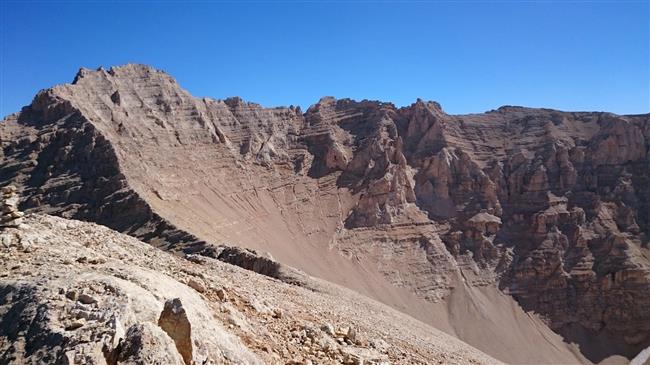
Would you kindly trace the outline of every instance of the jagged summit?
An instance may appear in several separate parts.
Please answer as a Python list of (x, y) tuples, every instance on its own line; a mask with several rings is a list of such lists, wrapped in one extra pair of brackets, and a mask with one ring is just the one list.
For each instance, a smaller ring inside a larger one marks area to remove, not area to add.
[[(164, 71), (145, 64), (129, 63), (118, 66), (112, 66), (107, 69), (101, 66), (96, 69), (80, 68), (70, 85), (77, 85), (83, 79), (88, 83), (96, 83), (103, 78), (112, 78), (126, 80), (132, 80), (146, 78), (160, 78), (172, 84), (177, 84), (175, 79), (170, 75)], [(391, 107), (395, 109), (411, 109), (418, 105), (427, 105), (432, 109), (440, 112), (444, 112), (441, 105), (435, 101), (428, 101), (418, 98), (409, 106), (396, 108), (394, 104), (390, 102), (375, 100), (366, 100), (358, 101), (347, 98), (338, 99), (332, 96), (325, 96), (309, 107), (314, 107), (318, 105), (338, 102), (349, 103), (368, 103)], [(531, 108), (523, 106), (505, 105), (485, 113), (497, 112), (502, 113), (563, 113), (562, 111), (545, 108)], [(229, 104), (248, 104), (261, 106), (257, 103), (244, 101), (241, 97), (234, 96), (221, 100)], [(275, 106), (271, 108), (281, 109), (284, 106)], [(54, 86), (54, 89), (65, 85)], [(474, 115), (483, 115), (481, 114), (470, 114), (467, 116)], [(41, 92), (48, 92), (48, 88)], [(212, 100), (219, 100), (217, 99), (206, 98)]]
[[(650, 301), (650, 268), (648, 248), (650, 229), (649, 151), (650, 141), (650, 115), (622, 116), (610, 114), (507, 107), (486, 114), (447, 115), (437, 103), (420, 101), (398, 109), (391, 103), (324, 98), (304, 112), (297, 108), (267, 108), (235, 98), (220, 100), (193, 97), (166, 74), (143, 65), (128, 65), (104, 70), (80, 72), (74, 84), (56, 86), (38, 94), (30, 106), (0, 124), (3, 164), (0, 174), (2, 185), (15, 184), (22, 195), (21, 208), (100, 223), (170, 251), (205, 254), (216, 244), (227, 243), (268, 252), (279, 261), (368, 295), (455, 335), (491, 355), (508, 362), (596, 362), (616, 354), (630, 357), (650, 343), (650, 318), (645, 308)], [(458, 310), (465, 305), (470, 308), (496, 307), (467, 315)], [(513, 354), (511, 347), (531, 349)], [(580, 346), (578, 358), (569, 346)], [(524, 313), (539, 313), (541, 320)]]
[[(175, 85), (177, 81), (170, 75), (164, 71), (145, 64), (130, 63), (119, 66), (112, 66), (107, 69), (101, 66), (96, 69), (85, 68), (85, 67), (80, 68), (70, 85), (97, 83), (101, 80), (110, 78), (126, 80), (133, 80), (145, 78), (161, 78)], [(338, 99), (332, 96), (324, 96), (311, 106), (323, 104), (339, 102), (350, 103), (367, 103), (376, 104), (379, 106), (388, 106), (396, 109), (393, 103), (375, 100), (367, 100), (357, 101), (347, 98)], [(235, 96), (223, 99), (222, 101), (229, 105), (252, 105), (261, 106), (257, 103), (244, 101), (241, 97)], [(418, 98), (414, 104), (422, 103), (431, 105), (438, 110), (442, 111), (440, 104), (434, 101), (425, 101)], [(282, 106), (275, 106), (271, 108), (285, 108)], [(60, 85), (53, 88), (57, 88), (64, 85)], [(42, 91), (47, 93), (48, 89)], [(217, 99), (206, 98), (213, 100), (219, 100)]]

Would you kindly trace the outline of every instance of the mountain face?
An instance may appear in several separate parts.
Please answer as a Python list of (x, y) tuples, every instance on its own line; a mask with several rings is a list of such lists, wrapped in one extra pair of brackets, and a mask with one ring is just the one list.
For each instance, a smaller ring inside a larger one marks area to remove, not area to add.
[[(385, 102), (324, 98), (303, 113), (299, 108), (267, 108), (235, 98), (220, 100), (193, 97), (165, 73), (139, 64), (106, 69), (80, 71), (72, 83), (40, 91), (29, 106), (0, 123), (3, 162), (0, 171), (2, 185), (15, 184), (22, 196), (21, 209), (96, 222), (173, 252), (208, 255), (221, 243), (269, 252), (276, 260), (360, 292), (451, 333), (500, 360), (512, 362), (596, 362), (614, 355), (632, 356), (650, 344), (650, 236), (650, 115), (620, 116), (608, 113), (567, 112), (506, 106), (483, 114), (447, 115), (437, 103), (420, 101), (402, 109)], [(490, 305), (516, 300), (509, 318), (496, 321)], [(555, 354), (539, 350), (555, 335)], [(540, 323), (558, 333), (547, 333), (524, 312), (538, 315)], [(514, 345), (532, 348), (516, 353), (509, 350)], [(574, 344), (581, 352), (573, 355), (566, 344)], [(514, 327), (527, 333), (519, 337)]]

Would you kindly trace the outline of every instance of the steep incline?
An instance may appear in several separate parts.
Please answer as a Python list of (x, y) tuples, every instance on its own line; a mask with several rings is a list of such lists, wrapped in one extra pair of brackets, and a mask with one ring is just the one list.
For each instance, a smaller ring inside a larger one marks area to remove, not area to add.
[(223, 364), (255, 365), (262, 364), (387, 364), (499, 364), (496, 360), (450, 336), (393, 309), (348, 290), (317, 279), (307, 278), (307, 288), (291, 285), (209, 258), (194, 255), (185, 260), (98, 225), (44, 215), (27, 215), (22, 227), (6, 229), (0, 233), (0, 364), (161, 364), (168, 365)]
[[(546, 330), (540, 320), (528, 316), (497, 289), (513, 296), (524, 309), (539, 314), (544, 322), (569, 341), (579, 345), (583, 355), (594, 362), (618, 353), (629, 357), (650, 344), (650, 317), (645, 308), (650, 301), (650, 264), (647, 244), (650, 227), (649, 116), (618, 116), (606, 113), (569, 113), (507, 106), (484, 114), (453, 116), (445, 114), (437, 103), (420, 101), (400, 109), (389, 103), (323, 98), (303, 114), (299, 108), (266, 108), (234, 98), (223, 100), (193, 98), (165, 73), (139, 64), (102, 70), (81, 70), (73, 83), (39, 92), (32, 104), (0, 125), (4, 160), (0, 180), (20, 185), (25, 200), (22, 207), (100, 223), (168, 249), (199, 253), (218, 243), (228, 243), (270, 252), (278, 260), (380, 300), (466, 340), (500, 359), (513, 362), (580, 362), (560, 337)], [(467, 307), (477, 318), (458, 313), (458, 307)], [(550, 340), (547, 352), (533, 347)], [(521, 328), (522, 336), (511, 336), (513, 327)], [(513, 304), (508, 314), (495, 314)], [(517, 354), (512, 347), (531, 348)], [(597, 340), (608, 346), (587, 346)], [(481, 327), (480, 337), (470, 328)]]

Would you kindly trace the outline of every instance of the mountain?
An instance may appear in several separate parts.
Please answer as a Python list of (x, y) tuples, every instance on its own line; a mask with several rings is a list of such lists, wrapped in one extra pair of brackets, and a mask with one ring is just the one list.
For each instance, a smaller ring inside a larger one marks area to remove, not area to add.
[(323, 98), (304, 113), (298, 107), (268, 108), (236, 98), (221, 100), (193, 97), (165, 73), (145, 65), (127, 65), (108, 69), (80, 70), (72, 83), (40, 91), (29, 106), (0, 123), (3, 159), (0, 182), (18, 186), (23, 210), (95, 222), (177, 254), (217, 257), (221, 243), (267, 252), (279, 262), (371, 297), (452, 335), (502, 361), (517, 363), (593, 363), (629, 359), (650, 343), (650, 254), (648, 248), (650, 221), (650, 115), (621, 116), (602, 112), (569, 112), (508, 106), (482, 114), (447, 115), (438, 103), (419, 100), (402, 109), (386, 102)]

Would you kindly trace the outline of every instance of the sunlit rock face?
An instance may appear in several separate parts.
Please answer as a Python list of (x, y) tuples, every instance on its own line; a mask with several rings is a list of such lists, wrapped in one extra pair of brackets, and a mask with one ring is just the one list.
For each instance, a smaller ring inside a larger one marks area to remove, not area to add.
[[(447, 115), (438, 103), (421, 101), (401, 108), (385, 102), (324, 98), (303, 113), (299, 108), (267, 108), (235, 98), (220, 100), (193, 97), (165, 73), (146, 66), (128, 65), (104, 70), (81, 70), (72, 83), (41, 91), (29, 106), (0, 123), (3, 164), (0, 175), (3, 184), (16, 184), (23, 197), (21, 208), (101, 223), (167, 249), (198, 253), (211, 243), (227, 243), (270, 252), (277, 259), (308, 272), (362, 291), (370, 277), (384, 285), (408, 289), (414, 296), (434, 302), (445, 300), (459, 286), (496, 286), (516, 299), (523, 308), (538, 313), (559, 333), (581, 331), (593, 336), (611, 335), (638, 349), (650, 345), (650, 267), (648, 245), (650, 230), (650, 116), (620, 116), (608, 113), (568, 112), (507, 106), (483, 114)], [(352, 257), (367, 266), (357, 272)]]

